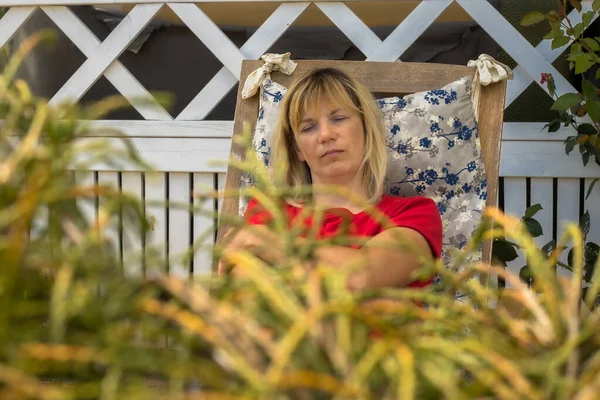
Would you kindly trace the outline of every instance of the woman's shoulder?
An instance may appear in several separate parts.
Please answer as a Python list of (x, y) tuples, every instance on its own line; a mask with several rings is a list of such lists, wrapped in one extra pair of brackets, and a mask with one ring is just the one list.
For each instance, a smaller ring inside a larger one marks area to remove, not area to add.
[(405, 208), (407, 209), (417, 207), (436, 207), (435, 203), (432, 199), (422, 196), (416, 196), (406, 197), (383, 195), (381, 200), (377, 206), (381, 211), (392, 209)]

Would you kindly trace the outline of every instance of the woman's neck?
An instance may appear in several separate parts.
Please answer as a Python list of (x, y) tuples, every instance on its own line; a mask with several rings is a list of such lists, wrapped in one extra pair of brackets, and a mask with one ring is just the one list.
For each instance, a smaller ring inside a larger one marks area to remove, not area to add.
[[(362, 211), (365, 207), (364, 204), (367, 200), (367, 196), (364, 190), (364, 186), (361, 179), (353, 179), (345, 184), (335, 183), (331, 183), (327, 184), (323, 183), (317, 183), (313, 182), (313, 188), (316, 189), (313, 195), (313, 201), (315, 205), (325, 209), (330, 208), (344, 208), (349, 210), (354, 213)], [(331, 193), (334, 186), (340, 187), (344, 193)]]

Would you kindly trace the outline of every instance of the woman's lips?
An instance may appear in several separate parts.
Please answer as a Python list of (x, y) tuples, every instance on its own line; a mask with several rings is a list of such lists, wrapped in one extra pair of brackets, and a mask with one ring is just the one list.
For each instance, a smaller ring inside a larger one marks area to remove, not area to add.
[(326, 152), (325, 152), (322, 157), (334, 156), (335, 155), (344, 152), (341, 150), (331, 150)]

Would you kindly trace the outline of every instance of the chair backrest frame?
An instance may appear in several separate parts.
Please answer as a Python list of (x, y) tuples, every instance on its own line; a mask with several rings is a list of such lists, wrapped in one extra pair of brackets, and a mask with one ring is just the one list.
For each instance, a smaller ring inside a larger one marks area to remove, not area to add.
[[(456, 65), (421, 63), (380, 62), (323, 60), (300, 60), (295, 72), (290, 76), (277, 72), (270, 74), (273, 80), (287, 87), (303, 72), (317, 68), (331, 67), (340, 69), (362, 82), (375, 94), (386, 96), (402, 95), (439, 88), (464, 76), (474, 75), (475, 68)], [(487, 206), (495, 207), (498, 193), (500, 151), (506, 90), (506, 80), (480, 88), (478, 126), (488, 186)], [(263, 61), (245, 60), (242, 64), (240, 82), (235, 112), (233, 138), (242, 134), (245, 123), (254, 131), (259, 109), (259, 95), (242, 101), (241, 96), (243, 84), (249, 74), (263, 65)], [(237, 215), (239, 211), (239, 196), (229, 196), (224, 198), (220, 215)], [(241, 171), (230, 165), (227, 171), (225, 189), (240, 188)], [(232, 139), (230, 157), (240, 160), (245, 159), (245, 149)], [(483, 262), (491, 262), (491, 240), (483, 244)], [(220, 219), (217, 235), (217, 245), (221, 240), (229, 227)]]

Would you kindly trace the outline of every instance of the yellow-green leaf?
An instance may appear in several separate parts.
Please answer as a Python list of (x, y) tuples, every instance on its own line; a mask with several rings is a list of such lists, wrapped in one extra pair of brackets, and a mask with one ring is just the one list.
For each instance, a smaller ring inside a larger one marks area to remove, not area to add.
[(600, 45), (595, 39), (591, 38), (584, 38), (583, 41), (587, 47), (593, 51), (600, 51)]
[(598, 11), (600, 8), (600, 0), (594, 0), (592, 4), (592, 8), (594, 11)]
[(591, 61), (589, 56), (585, 54), (580, 56), (575, 60), (575, 72), (576, 74), (580, 74), (585, 72), (591, 68), (595, 63)]
[(528, 26), (533, 25), (542, 21), (545, 20), (545, 15), (542, 13), (538, 11), (532, 11), (525, 15), (520, 22), (521, 26)]
[(581, 103), (581, 96), (576, 93), (566, 93), (558, 98), (554, 104), (553, 103), (552, 109), (558, 111), (565, 111)]

